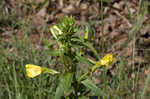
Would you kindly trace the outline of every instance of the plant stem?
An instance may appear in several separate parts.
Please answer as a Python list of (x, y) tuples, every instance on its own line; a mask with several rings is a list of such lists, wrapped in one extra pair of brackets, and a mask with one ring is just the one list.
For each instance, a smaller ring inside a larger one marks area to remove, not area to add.
[(102, 58), (104, 55), (104, 23), (103, 10), (103, 0), (100, 0), (100, 11), (101, 25), (102, 26), (101, 29), (102, 37), (101, 42), (101, 46), (102, 54)]
[[(103, 9), (103, 0), (100, 0), (100, 11), (101, 23), (101, 27), (102, 25), (101, 30), (102, 35), (101, 39), (102, 38), (101, 42), (102, 46), (101, 44), (102, 54), (102, 58), (104, 55), (104, 22)], [(105, 81), (104, 86), (105, 86), (104, 89), (106, 92), (106, 86), (107, 74), (106, 76), (107, 69), (105, 69), (104, 76), (104, 83)], [(105, 98), (107, 97), (102, 97)]]
[(75, 75), (76, 75), (75, 71), (73, 74), (73, 85), (75, 92), (75, 99), (78, 99), (78, 82)]

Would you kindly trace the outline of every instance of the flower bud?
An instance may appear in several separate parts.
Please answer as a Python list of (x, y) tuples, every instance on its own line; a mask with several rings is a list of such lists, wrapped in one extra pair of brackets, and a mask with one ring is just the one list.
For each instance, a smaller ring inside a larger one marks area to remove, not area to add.
[(33, 78), (41, 74), (42, 72), (42, 68), (39, 66), (33, 65), (31, 64), (27, 64), (26, 67), (26, 75), (31, 78)]

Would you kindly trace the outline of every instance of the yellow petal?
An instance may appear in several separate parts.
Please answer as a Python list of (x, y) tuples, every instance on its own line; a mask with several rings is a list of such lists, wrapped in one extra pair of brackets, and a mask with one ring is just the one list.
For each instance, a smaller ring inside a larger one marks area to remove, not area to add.
[(107, 66), (113, 62), (114, 58), (112, 54), (107, 54), (107, 55), (103, 57), (100, 61), (100, 64), (103, 65)]
[(113, 54), (108, 54), (105, 56), (95, 64), (99, 65), (108, 66), (110, 64), (114, 61), (114, 57)]
[(98, 68), (102, 67), (103, 66), (107, 66), (113, 62), (114, 61), (114, 57), (113, 54), (108, 54), (101, 59), (91, 68), (92, 72), (96, 70)]
[(31, 78), (33, 78), (42, 73), (42, 67), (31, 64), (27, 64), (26, 67), (26, 75)]

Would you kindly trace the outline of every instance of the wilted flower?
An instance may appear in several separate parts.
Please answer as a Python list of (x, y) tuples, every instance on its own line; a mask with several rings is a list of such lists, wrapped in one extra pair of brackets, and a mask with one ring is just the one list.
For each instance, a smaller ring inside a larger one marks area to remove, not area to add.
[(113, 54), (108, 54), (101, 59), (91, 68), (92, 72), (96, 70), (98, 68), (102, 66), (107, 66), (113, 62), (114, 61), (114, 57)]
[(26, 67), (26, 75), (31, 78), (33, 78), (41, 74), (42, 72), (42, 67), (31, 64), (27, 64)]
[(95, 64), (99, 65), (102, 65), (107, 66), (112, 63), (114, 59), (113, 54), (108, 54), (105, 56)]

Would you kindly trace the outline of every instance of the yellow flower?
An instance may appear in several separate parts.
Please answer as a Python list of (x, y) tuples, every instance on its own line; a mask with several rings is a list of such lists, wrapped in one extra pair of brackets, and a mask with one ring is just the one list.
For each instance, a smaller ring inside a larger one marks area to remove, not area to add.
[(41, 74), (42, 72), (42, 67), (31, 64), (27, 64), (26, 67), (26, 75), (31, 78), (33, 78)]
[(113, 54), (108, 54), (105, 56), (95, 64), (99, 65), (102, 65), (107, 66), (113, 62), (114, 58)]
[(106, 66), (106, 67), (114, 61), (114, 57), (113, 54), (108, 54), (101, 59), (91, 68), (92, 72), (96, 70), (98, 68), (102, 66)]

